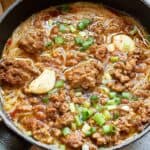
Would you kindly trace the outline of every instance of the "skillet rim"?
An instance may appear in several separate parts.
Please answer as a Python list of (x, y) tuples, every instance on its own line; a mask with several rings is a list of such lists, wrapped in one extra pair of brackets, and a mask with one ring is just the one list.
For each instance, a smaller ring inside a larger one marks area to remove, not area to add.
[[(3, 101), (2, 90), (0, 86), (0, 117), (2, 117), (2, 121), (3, 119), (5, 125), (14, 132), (25, 140), (42, 148), (45, 148), (51, 150), (55, 150), (58, 148), (51, 144), (52, 145), (50, 145), (42, 143), (27, 135), (22, 131), (16, 127), (12, 120), (10, 118), (5, 112), (3, 109), (2, 103)], [(147, 125), (146, 123), (144, 130), (141, 132), (125, 140), (121, 143), (115, 146), (109, 147), (111, 148), (106, 148), (106, 150), (115, 150), (125, 147), (130, 144), (133, 143), (141, 138), (146, 134), (149, 133), (150, 129), (150, 123), (148, 123)], [(9, 13), (11, 13), (15, 7), (19, 5), (21, 3), (23, 3), (23, 0), (17, 0), (2, 14), (4, 15), (0, 16), (0, 24), (2, 23)], [(150, 4), (149, 4), (145, 1), (144, 0), (140, 0), (140, 1), (145, 4), (144, 5), (150, 9)]]

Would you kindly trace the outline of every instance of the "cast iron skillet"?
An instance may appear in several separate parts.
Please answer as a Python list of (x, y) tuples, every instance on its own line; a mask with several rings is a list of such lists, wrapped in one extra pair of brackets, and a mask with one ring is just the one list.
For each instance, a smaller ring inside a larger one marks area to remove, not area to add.
[[(2, 53), (2, 50), (6, 41), (13, 31), (21, 22), (34, 13), (50, 6), (51, 5), (55, 5), (62, 4), (68, 2), (74, 2), (78, 0), (38, 0), (34, 1), (30, 0), (17, 0), (4, 14), (0, 19), (0, 53)], [(1, 116), (4, 123), (8, 128), (3, 128), (4, 132), (0, 132), (0, 137), (3, 137), (3, 134), (8, 135), (6, 140), (6, 144), (11, 146), (8, 150), (28, 149), (29, 144), (28, 142), (39, 146), (48, 149), (56, 149), (54, 145), (49, 145), (43, 144), (27, 136), (15, 127), (10, 119), (5, 113), (2, 108), (2, 104), (3, 98), (1, 94), (0, 95), (1, 100), (0, 107), (0, 116)], [(91, 2), (101, 3), (99, 2), (101, 2), (113, 8), (126, 12), (140, 21), (143, 26), (150, 32), (150, 22), (149, 24), (150, 18), (150, 7), (146, 4), (139, 0), (91, 0)], [(150, 125), (147, 125), (143, 131), (139, 134), (126, 140), (122, 143), (119, 145), (108, 148), (108, 150), (119, 149), (140, 138), (149, 131), (150, 131)], [(14, 131), (14, 132), (10, 131), (10, 129)], [(18, 146), (14, 144), (18, 143)], [(13, 143), (10, 142), (12, 141)], [(24, 141), (29, 141), (27, 142)], [(12, 146), (14, 145), (15, 147)], [(23, 146), (26, 145), (25, 147)]]

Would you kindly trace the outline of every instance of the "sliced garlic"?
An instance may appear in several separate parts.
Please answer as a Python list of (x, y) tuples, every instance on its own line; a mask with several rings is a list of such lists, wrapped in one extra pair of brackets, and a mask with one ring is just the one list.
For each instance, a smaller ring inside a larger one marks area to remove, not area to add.
[(117, 35), (113, 37), (113, 43), (115, 46), (115, 47), (124, 52), (133, 52), (135, 49), (135, 43), (129, 36), (122, 34), (118, 35)]
[(54, 88), (55, 83), (56, 79), (55, 71), (47, 69), (45, 69), (40, 76), (39, 75), (36, 79), (31, 82), (29, 86), (28, 91), (35, 94), (42, 94), (46, 93), (50, 90)]
[(113, 43), (110, 44), (109, 45), (108, 43), (107, 48), (109, 52), (113, 52), (115, 49), (115, 47)]
[(120, 108), (125, 111), (130, 111), (130, 107), (127, 105), (125, 105)]

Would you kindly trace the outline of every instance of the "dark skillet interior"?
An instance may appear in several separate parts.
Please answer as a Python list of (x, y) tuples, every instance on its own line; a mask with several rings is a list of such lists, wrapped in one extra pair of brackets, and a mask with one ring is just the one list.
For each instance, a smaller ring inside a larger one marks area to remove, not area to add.
[[(2, 50), (6, 41), (9, 37), (13, 31), (21, 22), (34, 13), (39, 11), (50, 6), (51, 5), (56, 5), (65, 3), (70, 2), (74, 2), (78, 0), (58, 0), (60, 1), (52, 0), (37, 0), (33, 2), (34, 1), (28, 0), (24, 0), (22, 3), (22, 0), (17, 0), (16, 4), (19, 4), (16, 6), (10, 8), (0, 19), (0, 52), (2, 52)], [(139, 0), (91, 0), (91, 2), (95, 2), (97, 3), (101, 2), (109, 6), (119, 10), (124, 11), (134, 17), (141, 22), (141, 23), (150, 33), (150, 22), (149, 24), (150, 16), (150, 8), (145, 4)], [(9, 145), (10, 143), (11, 147), (7, 148), (8, 150), (12, 149), (10, 150), (24, 149), (22, 148), (24, 147), (25, 150), (28, 148), (26, 146), (25, 148), (22, 139), (21, 142), (15, 142), (19, 140), (20, 139), (18, 137), (17, 139), (13, 133), (12, 136), (10, 130), (9, 132), (6, 128), (2, 128), (4, 132), (0, 132), (1, 137), (3, 138), (2, 134), (6, 134), (8, 131), (10, 135), (9, 134), (8, 138), (3, 142)], [(134, 140), (129, 141), (124, 144), (121, 144), (118, 148), (122, 147), (135, 140), (137, 139), (132, 139)], [(146, 129), (138, 138), (140, 137), (148, 131), (150, 129)], [(16, 144), (12, 144), (11, 145), (10, 141), (11, 141)], [(12, 141), (11, 139), (13, 138), (15, 137), (15, 140)], [(8, 140), (9, 142), (9, 143), (7, 142)], [(19, 146), (24, 146), (22, 147)], [(83, 1), (85, 0), (81, 0)], [(1, 140), (0, 142), (1, 144)]]

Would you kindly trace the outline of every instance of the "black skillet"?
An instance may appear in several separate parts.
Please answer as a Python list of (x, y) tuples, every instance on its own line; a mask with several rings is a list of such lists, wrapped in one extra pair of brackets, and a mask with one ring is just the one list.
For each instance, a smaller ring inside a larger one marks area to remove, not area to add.
[[(4, 15), (0, 17), (0, 52), (2, 52), (5, 43), (15, 28), (23, 21), (34, 13), (39, 11), (50, 6), (50, 5), (54, 5), (63, 4), (67, 2), (74, 2), (77, 0), (23, 0), (16, 0), (16, 2), (12, 5), (10, 7), (4, 14)], [(54, 149), (56, 148), (50, 145), (46, 145), (36, 141), (30, 137), (29, 137), (24, 134), (14, 126), (10, 119), (5, 113), (2, 108), (2, 102), (0, 105), (0, 115), (2, 119), (4, 124), (0, 123), (0, 139), (4, 140), (0, 140), (0, 144), (3, 144), (6, 148), (8, 150), (26, 150), (29, 148), (30, 144), (34, 144), (47, 149)], [(91, 2), (101, 3), (99, 2), (101, 2), (113, 8), (126, 12), (140, 21), (143, 26), (150, 32), (150, 7), (145, 3), (139, 0), (91, 0)], [(132, 142), (133, 142), (142, 137), (142, 136), (150, 131), (150, 127), (148, 124), (143, 131), (139, 134), (126, 140), (122, 143), (116, 146), (110, 148), (110, 150), (122, 148)], [(1, 103), (3, 100), (2, 95), (1, 97)], [(3, 126), (5, 124), (7, 127)], [(0, 149), (2, 150), (1, 146)]]

